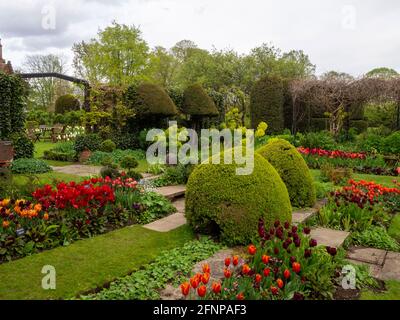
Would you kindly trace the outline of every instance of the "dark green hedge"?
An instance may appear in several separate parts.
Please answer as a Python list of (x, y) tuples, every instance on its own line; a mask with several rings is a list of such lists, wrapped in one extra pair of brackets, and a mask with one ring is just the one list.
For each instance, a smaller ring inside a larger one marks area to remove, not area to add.
[(276, 133), (282, 131), (284, 127), (284, 113), (283, 108), (285, 101), (285, 87), (284, 80), (277, 76), (267, 76), (256, 82), (251, 93), (251, 101), (250, 106), (252, 127), (257, 128), (258, 124), (263, 121), (269, 125), (269, 131)]
[(16, 133), (19, 134), (24, 132), (25, 124), (25, 113), (27, 90), (24, 82), (18, 75), (6, 75), (0, 71), (0, 140), (9, 140), (11, 136)]
[(61, 96), (56, 100), (55, 107), (55, 113), (58, 114), (63, 114), (72, 111), (76, 111), (80, 110), (80, 103), (78, 99), (73, 95), (69, 94)]
[(185, 114), (197, 117), (205, 117), (218, 116), (219, 112), (214, 102), (206, 92), (200, 84), (196, 84), (191, 86), (190, 86), (185, 90), (184, 94), (182, 112)]
[(125, 105), (133, 109), (138, 117), (143, 117), (155, 115), (158, 116), (175, 116), (178, 112), (176, 106), (172, 100), (163, 88), (157, 85), (148, 83), (145, 83), (140, 85), (133, 85), (129, 87), (126, 91), (124, 95), (124, 99)]

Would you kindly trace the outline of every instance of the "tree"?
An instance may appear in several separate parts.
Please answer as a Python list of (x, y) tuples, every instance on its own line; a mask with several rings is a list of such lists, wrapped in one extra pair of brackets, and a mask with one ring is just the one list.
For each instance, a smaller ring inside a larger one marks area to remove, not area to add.
[(390, 68), (384, 67), (379, 67), (381, 68), (376, 68), (370, 71), (365, 75), (368, 77), (377, 77), (388, 78), (395, 77), (399, 76), (399, 73), (395, 70)]
[(140, 81), (148, 79), (149, 71), (150, 52), (147, 43), (143, 40), (141, 31), (137, 27), (113, 22), (111, 26), (99, 31), (97, 38), (90, 40), (88, 43), (84, 42), (74, 44), (73, 49), (75, 55), (73, 63), (77, 74), (93, 83), (106, 82), (111, 85), (128, 85)]
[[(32, 109), (50, 110), (54, 110), (54, 105), (58, 96), (70, 93), (73, 91), (72, 87), (64, 82), (63, 80), (52, 78), (42, 78), (38, 79), (33, 79), (29, 80), (31, 88), (31, 93), (29, 97), (30, 103)], [(60, 73), (62, 74), (66, 72), (66, 59), (62, 56), (51, 54), (47, 55), (31, 55), (27, 56), (23, 65), (23, 71), (27, 73)]]
[(165, 88), (171, 87), (175, 80), (178, 70), (179, 66), (179, 62), (177, 58), (169, 51), (162, 47), (156, 47), (151, 54), (151, 77), (153, 81)]

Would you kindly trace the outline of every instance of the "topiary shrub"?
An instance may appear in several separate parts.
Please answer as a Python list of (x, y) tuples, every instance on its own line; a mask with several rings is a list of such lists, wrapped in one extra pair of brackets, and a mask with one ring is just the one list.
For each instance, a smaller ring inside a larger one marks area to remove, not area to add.
[(275, 76), (267, 76), (258, 81), (254, 86), (251, 93), (251, 100), (250, 107), (252, 128), (256, 128), (260, 122), (264, 122), (268, 123), (270, 131), (276, 133), (282, 131), (284, 126), (284, 115), (283, 108), (285, 100), (285, 86), (282, 78)]
[(63, 114), (72, 111), (76, 111), (80, 110), (80, 102), (74, 95), (68, 94), (58, 97), (58, 98), (55, 103), (55, 113), (58, 114)]
[(211, 117), (218, 116), (219, 112), (215, 104), (211, 98), (206, 92), (201, 85), (197, 84), (190, 86), (185, 90), (183, 98), (182, 112), (185, 114), (190, 116), (195, 129), (197, 129), (203, 119), (207, 117)]
[(265, 219), (267, 227), (272, 225), (276, 220), (291, 221), (292, 215), (292, 210), (287, 190), (282, 180), (275, 169), (260, 155), (255, 154), (254, 163), (254, 172), (250, 175), (236, 175), (237, 164), (201, 164), (196, 166), (189, 178), (186, 194), (186, 205), (185, 214), (190, 226), (197, 231), (220, 236), (221, 240), (230, 245), (241, 244), (248, 244), (257, 232), (257, 226), (260, 218)]
[(383, 146), (383, 152), (387, 154), (394, 154), (399, 155), (400, 153), (400, 131), (397, 131), (384, 139)]
[(111, 140), (106, 140), (102, 142), (100, 146), (100, 151), (110, 153), (116, 150), (116, 144)]
[(135, 157), (127, 155), (121, 159), (120, 164), (121, 168), (126, 169), (129, 171), (130, 171), (138, 167), (139, 164)]
[(14, 158), (15, 160), (23, 158), (33, 158), (34, 156), (34, 145), (32, 141), (24, 134), (18, 134), (12, 136), (13, 145), (14, 149)]
[(291, 204), (295, 207), (313, 207), (316, 201), (316, 193), (311, 174), (307, 165), (300, 153), (288, 141), (281, 139), (271, 139), (268, 144), (258, 150), (257, 153), (264, 157), (276, 169), (286, 186), (290, 196)]

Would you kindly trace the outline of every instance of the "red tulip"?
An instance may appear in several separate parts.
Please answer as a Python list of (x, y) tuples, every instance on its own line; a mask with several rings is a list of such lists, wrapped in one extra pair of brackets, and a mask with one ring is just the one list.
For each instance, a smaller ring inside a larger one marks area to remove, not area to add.
[(246, 298), (245, 297), (243, 293), (239, 293), (241, 294), (238, 294), (236, 298), (238, 299), (236, 300), (242, 301)]
[(276, 281), (279, 288), (282, 289), (284, 285), (284, 283), (281, 279), (277, 279), (277, 281)]
[(195, 289), (199, 286), (200, 282), (197, 276), (194, 277), (190, 279), (190, 283), (193, 288), (194, 289)]
[(265, 277), (268, 277), (270, 274), (271, 270), (268, 268), (266, 268), (266, 270), (265, 268), (263, 272)]
[(292, 265), (292, 268), (295, 273), (300, 273), (301, 269), (301, 267), (300, 263), (296, 262), (295, 261)]
[(255, 282), (259, 284), (262, 280), (262, 276), (259, 274), (258, 273), (255, 277)]
[(287, 268), (284, 272), (284, 277), (285, 279), (289, 279), (291, 275), (289, 270)]
[(239, 257), (238, 256), (234, 256), (233, 259), (233, 265), (236, 266), (239, 264)]
[(231, 259), (230, 258), (226, 258), (225, 261), (225, 266), (228, 267), (229, 267), (231, 263)]
[(255, 255), (257, 250), (257, 248), (253, 245), (251, 245), (248, 247), (248, 251), (250, 255)]
[(182, 294), (185, 296), (189, 295), (190, 289), (190, 284), (188, 282), (184, 282), (186, 283), (181, 284), (180, 288), (181, 287)]
[(226, 279), (231, 278), (232, 274), (232, 273), (229, 269), (225, 269), (224, 271), (224, 275)]
[(262, 261), (264, 264), (268, 264), (270, 259), (270, 257), (266, 255), (263, 255), (262, 257)]
[(278, 288), (273, 286), (271, 286), (270, 289), (273, 295), (278, 295)]
[(217, 282), (213, 283), (212, 288), (212, 289), (215, 294), (219, 294), (221, 291), (221, 283), (215, 283)]
[(210, 279), (210, 274), (208, 273), (204, 273), (206, 274), (203, 274), (201, 278), (201, 282), (204, 284), (208, 284), (208, 283)]
[(205, 273), (211, 273), (211, 270), (209, 264), (204, 264), (202, 268), (204, 274)]
[(197, 291), (197, 292), (200, 298), (201, 296), (201, 298), (205, 297), (207, 291), (207, 287), (203, 285), (199, 287)]
[(246, 275), (249, 273), (250, 273), (251, 269), (247, 264), (244, 264), (242, 268), (242, 273)]

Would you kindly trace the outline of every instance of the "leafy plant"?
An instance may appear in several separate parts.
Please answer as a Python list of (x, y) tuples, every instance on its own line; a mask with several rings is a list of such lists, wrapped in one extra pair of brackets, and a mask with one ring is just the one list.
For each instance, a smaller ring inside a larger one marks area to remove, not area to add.
[(33, 158), (34, 154), (34, 145), (32, 141), (24, 134), (17, 134), (12, 136), (14, 152), (14, 159), (29, 158)]
[(101, 141), (100, 137), (96, 134), (88, 134), (86, 135), (82, 135), (77, 137), (75, 141), (74, 148), (77, 154), (86, 150), (93, 151), (91, 152), (99, 150), (101, 142)]
[(100, 146), (100, 151), (104, 152), (109, 153), (113, 152), (116, 148), (116, 144), (111, 140), (106, 140), (102, 142)]
[(400, 247), (399, 243), (388, 234), (385, 228), (376, 226), (372, 226), (361, 232), (356, 232), (351, 235), (351, 243), (358, 245), (380, 249), (391, 251), (400, 251)]
[(18, 159), (14, 161), (13, 160), (11, 167), (11, 169), (12, 173), (17, 174), (39, 174), (46, 173), (52, 171), (52, 169), (47, 163), (42, 160), (38, 159)]

